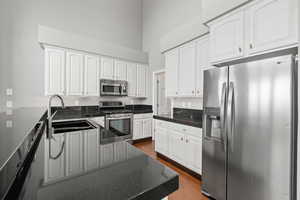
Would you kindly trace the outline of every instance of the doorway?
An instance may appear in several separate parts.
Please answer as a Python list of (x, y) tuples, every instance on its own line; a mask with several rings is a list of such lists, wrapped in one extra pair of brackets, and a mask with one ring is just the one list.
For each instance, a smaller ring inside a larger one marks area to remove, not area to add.
[(153, 73), (153, 108), (154, 112), (156, 115), (160, 115), (169, 114), (171, 111), (171, 104), (170, 99), (166, 98), (165, 78), (165, 72), (164, 70), (160, 70)]

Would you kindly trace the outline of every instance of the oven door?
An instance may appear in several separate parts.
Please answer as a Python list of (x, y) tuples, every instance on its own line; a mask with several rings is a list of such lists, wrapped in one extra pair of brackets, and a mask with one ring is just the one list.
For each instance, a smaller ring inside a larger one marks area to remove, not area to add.
[(112, 117), (107, 117), (106, 120), (105, 128), (110, 131), (117, 137), (121, 137), (125, 139), (131, 139), (132, 137), (133, 128), (132, 117), (128, 117), (119, 117), (118, 118)]
[(101, 83), (100, 89), (101, 87), (100, 95), (103, 96), (121, 96), (122, 94), (122, 86), (119, 84), (103, 83)]

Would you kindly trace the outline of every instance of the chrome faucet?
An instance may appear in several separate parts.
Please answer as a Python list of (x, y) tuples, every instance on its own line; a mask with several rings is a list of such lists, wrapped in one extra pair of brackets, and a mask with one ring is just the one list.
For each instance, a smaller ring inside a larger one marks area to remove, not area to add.
[(51, 149), (51, 143), (52, 145), (51, 139), (53, 139), (55, 140), (53, 136), (52, 119), (55, 114), (56, 113), (51, 114), (51, 105), (52, 101), (54, 98), (58, 98), (61, 102), (61, 105), (63, 109), (64, 107), (64, 102), (61, 96), (57, 95), (53, 95), (49, 98), (48, 111), (48, 129), (49, 145), (49, 158), (55, 160), (59, 158), (63, 152), (65, 144), (65, 140), (63, 143), (59, 152), (56, 156), (54, 156), (51, 154), (52, 150)]
[(60, 100), (62, 108), (64, 108), (64, 102), (62, 97), (56, 94), (54, 95), (53, 95), (49, 98), (48, 111), (48, 134), (50, 135), (48, 135), (51, 140), (53, 138), (52, 133), (52, 119), (55, 114), (55, 112), (52, 116), (51, 111), (51, 105), (52, 101), (54, 98), (58, 98)]

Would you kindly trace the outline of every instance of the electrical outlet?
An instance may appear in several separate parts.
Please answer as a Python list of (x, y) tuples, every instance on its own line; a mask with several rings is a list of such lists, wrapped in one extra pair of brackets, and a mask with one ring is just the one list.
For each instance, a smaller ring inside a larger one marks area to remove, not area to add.
[(77, 99), (75, 102), (76, 107), (77, 106), (79, 106), (79, 101)]
[(7, 88), (6, 91), (6, 95), (8, 96), (12, 96), (13, 94), (13, 89), (11, 88)]
[(13, 102), (11, 101), (6, 101), (6, 107), (8, 108), (12, 108), (13, 106)]
[(13, 126), (13, 122), (11, 120), (7, 120), (6, 122), (6, 126), (7, 128), (11, 128)]

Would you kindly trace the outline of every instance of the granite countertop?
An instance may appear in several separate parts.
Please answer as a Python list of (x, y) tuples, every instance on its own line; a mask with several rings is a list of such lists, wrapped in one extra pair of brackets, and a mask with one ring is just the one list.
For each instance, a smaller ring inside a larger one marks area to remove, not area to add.
[(160, 115), (153, 115), (153, 118), (156, 119), (172, 122), (181, 124), (190, 126), (198, 128), (202, 128), (202, 119), (201, 121), (197, 120), (187, 119), (183, 119), (175, 117), (170, 114), (164, 114)]
[[(62, 199), (66, 200), (71, 199), (101, 199), (105, 200), (138, 199), (160, 200), (178, 189), (179, 185), (179, 178), (177, 173), (152, 158), (125, 141), (111, 142), (102, 142), (108, 138), (112, 138), (112, 133), (97, 124), (96, 128), (84, 131), (79, 131), (75, 134), (77, 139), (73, 140), (65, 140), (65, 148), (62, 155), (55, 160), (49, 158), (49, 154), (47, 154), (49, 141), (46, 137), (45, 131), (41, 132), (41, 140), (38, 141), (36, 151), (30, 151), (26, 157), (32, 157), (31, 161), (23, 166), (29, 166), (28, 171), (21, 169), (18, 173), (17, 180), (25, 180), (24, 176), (27, 178), (23, 186), (17, 185), (20, 191), (9, 193), (14, 195), (19, 194), (23, 196), (16, 196), (25, 200), (37, 199), (50, 200)], [(45, 113), (45, 109), (25, 109), (16, 114), (20, 117), (13, 121), (14, 137), (21, 138), (18, 134), (22, 134), (28, 132), (34, 125)], [(0, 198), (1, 200), (6, 190), (5, 184), (9, 185), (6, 178), (13, 173), (10, 166), (4, 168), (0, 172)], [(53, 165), (51, 166), (60, 166), (59, 163), (63, 164), (59, 174), (50, 175), (47, 166), (50, 161)], [(76, 167), (69, 171), (67, 155), (80, 162), (79, 168)], [(15, 141), (10, 137), (5, 137), (6, 133), (10, 134), (1, 128), (1, 141)], [(58, 140), (51, 140), (52, 145), (57, 149), (53, 152), (58, 152), (61, 146)], [(75, 132), (54, 134), (67, 138)], [(78, 148), (78, 138), (81, 138), (82, 146), (80, 153), (75, 150)], [(76, 116), (72, 114), (69, 116), (65, 115), (65, 119), (69, 119)], [(23, 139), (16, 139), (16, 144)], [(53, 177), (47, 180), (48, 175)], [(87, 141), (89, 141), (89, 145), (86, 147)], [(68, 150), (73, 149), (72, 153)]]

